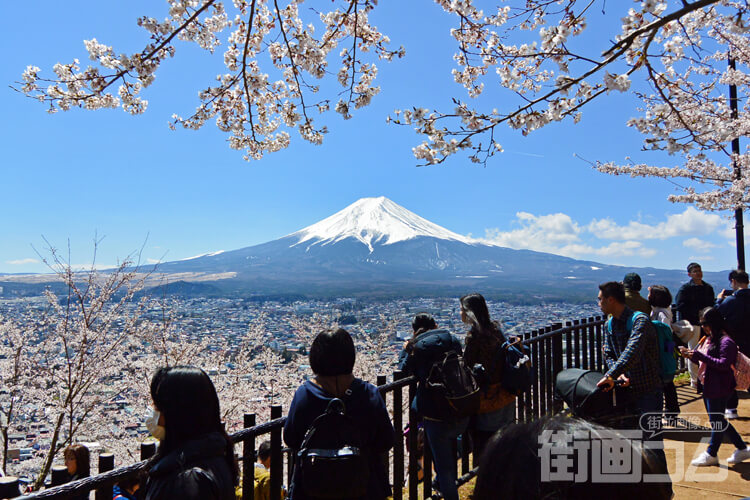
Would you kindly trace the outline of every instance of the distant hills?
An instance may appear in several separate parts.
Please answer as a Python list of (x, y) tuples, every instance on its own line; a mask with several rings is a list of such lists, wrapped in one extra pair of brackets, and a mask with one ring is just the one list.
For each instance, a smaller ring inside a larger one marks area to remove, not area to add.
[[(435, 224), (384, 197), (361, 199), (324, 220), (282, 238), (258, 245), (160, 264), (157, 271), (173, 284), (153, 291), (182, 295), (283, 296), (288, 295), (312, 297), (345, 295), (369, 297), (455, 295), (476, 291), (495, 298), (521, 303), (562, 300), (591, 302), (597, 294), (597, 284), (610, 280), (621, 280), (627, 272), (639, 272), (645, 286), (664, 283), (675, 295), (680, 284), (688, 279), (685, 271), (613, 266), (595, 262), (578, 260), (547, 253), (506, 248), (467, 238)], [(727, 272), (705, 273), (705, 279), (718, 289), (725, 284)]]

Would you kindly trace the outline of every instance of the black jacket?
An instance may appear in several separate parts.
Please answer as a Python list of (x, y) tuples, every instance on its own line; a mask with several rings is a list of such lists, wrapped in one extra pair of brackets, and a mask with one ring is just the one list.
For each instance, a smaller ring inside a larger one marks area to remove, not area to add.
[(737, 345), (739, 351), (750, 357), (750, 289), (738, 289), (734, 294), (717, 301), (717, 306), (716, 306), (726, 321), (727, 332)]
[(435, 420), (448, 421), (455, 420), (454, 415), (445, 406), (444, 399), (441, 395), (432, 393), (426, 386), (425, 382), (433, 365), (444, 358), (445, 353), (452, 351), (462, 354), (461, 344), (457, 337), (444, 329), (434, 329), (420, 334), (409, 342), (412, 346), (410, 352), (402, 351), (399, 358), (399, 369), (410, 375), (415, 375), (419, 381), (412, 407), (420, 416)]
[(178, 449), (172, 451), (162, 457), (151, 467), (146, 488), (146, 500), (165, 500), (170, 499), (193, 500), (234, 500), (235, 492), (231, 470), (226, 458), (226, 441), (224, 436), (217, 431), (199, 437), (186, 443)]
[[(363, 447), (367, 451), (370, 470), (368, 487), (367, 500), (383, 500), (391, 495), (388, 473), (380, 457), (392, 447), (394, 442), (394, 431), (387, 408), (383, 399), (375, 386), (359, 379), (355, 378), (349, 388), (351, 393), (341, 398), (346, 406), (346, 412), (358, 425), (364, 440)], [(289, 411), (284, 427), (283, 435), (285, 443), (296, 452), (300, 449), (307, 431), (315, 419), (324, 413), (333, 396), (309, 380), (298, 388), (290, 405)], [(299, 469), (295, 468), (292, 484), (291, 497), (295, 500), (302, 500), (307, 498), (300, 489), (294, 487), (299, 481)]]
[(706, 307), (710, 307), (714, 305), (714, 291), (712, 287), (704, 281), (698, 286), (691, 280), (681, 286), (677, 294), (675, 301), (678, 314), (678, 320), (686, 320), (695, 325), (699, 324), (699, 311)]

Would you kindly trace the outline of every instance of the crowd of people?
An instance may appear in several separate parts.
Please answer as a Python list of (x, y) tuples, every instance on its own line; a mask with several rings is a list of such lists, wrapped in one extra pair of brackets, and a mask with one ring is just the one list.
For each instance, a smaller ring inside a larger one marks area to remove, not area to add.
[[(403, 344), (398, 368), (419, 381), (410, 409), (420, 418), (420, 430), (432, 455), (438, 489), (446, 500), (458, 500), (455, 442), (459, 436), (469, 436), (478, 475), (473, 498), (574, 498), (601, 496), (624, 498), (637, 494), (649, 498), (670, 498), (672, 491), (663, 450), (658, 445), (638, 448), (634, 453), (643, 460), (643, 470), (664, 475), (667, 480), (651, 484), (639, 481), (626, 485), (606, 482), (545, 480), (540, 469), (539, 450), (540, 437), (551, 431), (601, 433), (602, 426), (562, 414), (515, 425), (517, 395), (503, 382), (507, 367), (499, 355), (512, 342), (490, 315), (484, 296), (472, 293), (460, 298), (460, 316), (467, 329), (464, 343), (427, 313), (418, 313), (412, 320), (413, 336)], [(668, 325), (681, 345), (678, 352), (698, 367), (691, 371), (692, 384), (702, 395), (712, 426), (709, 448), (691, 463), (696, 466), (718, 465), (718, 448), (727, 434), (736, 449), (726, 462), (733, 465), (750, 458), (750, 448), (726, 419), (736, 418), (738, 400), (734, 373), (740, 353), (750, 356), (750, 292), (745, 271), (733, 271), (729, 276), (731, 290), (722, 290), (715, 298), (713, 288), (703, 281), (700, 265), (692, 262), (687, 268), (690, 279), (676, 294), (676, 319), (672, 314), (672, 295), (665, 286), (650, 285), (647, 298), (641, 297), (641, 277), (631, 272), (620, 282), (601, 283), (597, 300), (607, 318), (602, 346), (606, 369), (597, 385), (599, 391), (610, 391), (617, 385), (630, 388), (636, 426), (641, 415), (665, 412), (680, 413), (673, 377), (664, 378), (660, 365), (656, 322)], [(296, 390), (283, 428), (283, 439), (296, 459), (291, 482), (280, 494), (292, 500), (323, 498), (385, 499), (392, 494), (388, 471), (381, 457), (393, 447), (395, 431), (386, 404), (375, 386), (352, 375), (357, 354), (350, 334), (342, 328), (319, 332), (308, 350), (312, 376)], [(212, 381), (202, 369), (189, 366), (159, 368), (150, 383), (153, 412), (146, 425), (161, 445), (144, 479), (131, 477), (115, 486), (115, 498), (230, 500), (237, 497), (239, 472), (233, 446), (221, 422), (219, 400)], [(469, 414), (446, 402), (445, 387), (435, 383), (436, 366), (445, 368), (448, 359), (458, 360), (459, 374), (477, 382), (475, 409)], [(270, 442), (260, 445), (254, 473), (255, 498), (270, 498)], [(72, 480), (89, 476), (89, 454), (85, 447), (73, 444), (64, 451), (65, 464)]]

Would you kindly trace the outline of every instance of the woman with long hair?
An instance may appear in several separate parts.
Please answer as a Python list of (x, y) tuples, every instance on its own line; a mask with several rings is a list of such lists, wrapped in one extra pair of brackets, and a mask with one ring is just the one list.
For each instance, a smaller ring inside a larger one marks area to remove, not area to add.
[(469, 367), (480, 363), (484, 368), (487, 380), (482, 391), (479, 414), (472, 418), (470, 425), (475, 460), (479, 459), (486, 444), (493, 434), (515, 420), (515, 396), (501, 387), (503, 366), (502, 361), (498, 355), (499, 349), (506, 339), (498, 323), (492, 320), (484, 297), (476, 292), (460, 298), (460, 308), (461, 320), (470, 327), (466, 337), (464, 358)]
[(160, 439), (160, 445), (153, 466), (149, 469), (145, 500), (159, 500), (176, 498), (194, 500), (233, 500), (235, 496), (234, 486), (237, 480), (237, 472), (232, 443), (225, 431), (220, 416), (219, 400), (214, 386), (207, 374), (199, 368), (188, 366), (177, 366), (158, 369), (152, 378), (150, 387), (154, 413), (148, 425), (153, 434)]
[(717, 453), (726, 433), (736, 448), (735, 452), (728, 458), (727, 463), (733, 465), (750, 458), (750, 448), (735, 429), (725, 418), (726, 402), (732, 394), (736, 385), (732, 366), (736, 361), (738, 349), (735, 342), (726, 334), (724, 318), (717, 309), (712, 308), (707, 310), (700, 320), (700, 325), (707, 335), (709, 344), (707, 353), (680, 347), (680, 352), (694, 363), (705, 363), (705, 376), (703, 384), (703, 399), (711, 424), (711, 435), (708, 448), (690, 463), (694, 466), (704, 466), (719, 465)]
[[(63, 453), (65, 465), (70, 477), (69, 482), (76, 481), (90, 476), (90, 454), (88, 448), (81, 444), (74, 444), (65, 448)], [(88, 492), (77, 496), (72, 500), (85, 500), (89, 498)]]

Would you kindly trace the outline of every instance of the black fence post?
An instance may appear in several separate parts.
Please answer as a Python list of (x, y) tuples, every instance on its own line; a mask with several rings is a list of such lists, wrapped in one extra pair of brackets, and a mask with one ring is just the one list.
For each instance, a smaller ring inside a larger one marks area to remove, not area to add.
[(417, 385), (415, 381), (410, 383), (408, 391), (409, 405), (409, 422), (408, 445), (409, 455), (408, 476), (409, 500), (416, 500), (418, 497), (418, 479), (419, 465), (417, 453), (418, 439), (418, 422), (416, 413), (411, 408), (411, 402), (415, 397)]
[(573, 350), (574, 358), (573, 363), (575, 368), (581, 368), (581, 356), (580, 354), (581, 350), (580, 327), (580, 323), (581, 323), (579, 319), (574, 319), (573, 322), (573, 330), (572, 334), (574, 339), (574, 345)]
[[(404, 474), (403, 412), (402, 387), (398, 386), (393, 388), (393, 424), (395, 432), (394, 441), (393, 464), (393, 500), (402, 500), (403, 496)], [(392, 380), (397, 381), (403, 379), (405, 375), (400, 371), (394, 371)]]
[(56, 466), (52, 466), (51, 471), (51, 486), (56, 486), (67, 483), (69, 479), (69, 475), (67, 471), (67, 467), (58, 465)]
[(432, 459), (431, 450), (426, 432), (424, 432), (423, 461), (423, 498), (426, 499), (430, 497), (432, 493)]
[(142, 442), (140, 446), (140, 454), (141, 460), (146, 460), (150, 458), (155, 455), (157, 447), (155, 441), (150, 441), (146, 442)]
[[(114, 454), (110, 453), (100, 453), (98, 460), (98, 473), (101, 474), (114, 469)], [(95, 500), (111, 500), (113, 497), (113, 485), (108, 485), (97, 489), (95, 493)]]
[[(545, 386), (545, 410), (544, 414), (547, 415), (552, 412), (553, 404), (553, 387), (554, 383), (552, 342), (552, 338), (548, 336), (544, 340), (545, 364), (546, 371), (544, 388)], [(554, 326), (550, 325), (550, 326), (545, 327), (545, 333), (548, 334), (553, 331)]]
[(21, 493), (19, 487), (19, 481), (17, 477), (11, 476), (0, 477), (0, 499), (8, 499), (18, 497)]
[[(553, 375), (552, 386), (554, 391), (554, 382), (557, 376), (563, 369), (563, 337), (561, 332), (552, 338), (552, 355), (553, 353), (552, 367)], [(553, 402), (552, 409), (555, 414), (563, 410), (563, 403), (561, 399), (555, 397), (553, 392)], [(558, 330), (562, 330), (562, 323), (554, 323), (553, 329)]]
[(566, 321), (565, 326), (568, 330), (565, 335), (565, 369), (573, 367), (573, 360), (572, 329), (572, 321)]
[[(270, 500), (281, 500), (281, 495), (283, 471), (283, 462), (281, 436), (281, 428), (276, 428), (270, 432), (271, 452), (271, 462), (270, 466), (271, 484), (271, 489)], [(282, 405), (271, 405), (271, 420), (281, 418), (282, 414)]]
[[(598, 324), (595, 328), (595, 336), (597, 348), (597, 362), (596, 367), (597, 371), (604, 372), (604, 365), (603, 342), (603, 324)], [(599, 322), (605, 319), (601, 316), (594, 318)]]
[[(254, 500), (254, 473), (255, 451), (255, 436), (253, 435), (243, 441), (243, 449), (242, 453), (243, 460), (242, 469), (243, 473), (242, 484), (242, 500)], [(243, 427), (246, 428), (254, 427), (256, 424), (256, 417), (254, 413), (245, 413), (243, 419)]]
[(531, 419), (539, 418), (540, 414), (540, 378), (544, 375), (540, 365), (540, 359), (539, 352), (540, 348), (539, 343), (534, 340), (538, 333), (538, 330), (532, 330), (529, 335), (531, 341), (530, 346), (533, 367), (535, 374), (531, 397)]

